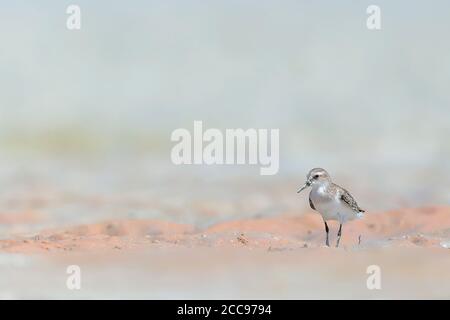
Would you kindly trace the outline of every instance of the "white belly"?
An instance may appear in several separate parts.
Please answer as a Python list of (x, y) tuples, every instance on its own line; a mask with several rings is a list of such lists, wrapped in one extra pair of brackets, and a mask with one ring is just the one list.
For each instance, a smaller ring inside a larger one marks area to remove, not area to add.
[(327, 194), (321, 188), (317, 188), (312, 190), (310, 194), (310, 198), (314, 206), (316, 211), (320, 213), (325, 221), (330, 220), (335, 220), (343, 223), (360, 217), (360, 214), (356, 212), (349, 207), (338, 198)]

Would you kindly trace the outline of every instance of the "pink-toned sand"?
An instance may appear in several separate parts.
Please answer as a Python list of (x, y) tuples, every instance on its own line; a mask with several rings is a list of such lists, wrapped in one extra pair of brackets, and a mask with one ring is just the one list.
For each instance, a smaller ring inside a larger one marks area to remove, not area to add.
[[(301, 248), (315, 248), (324, 246), (324, 227), (320, 216), (312, 212), (301, 215), (285, 214), (277, 217), (223, 222), (204, 229), (199, 229), (191, 225), (154, 220), (117, 220), (88, 225), (81, 225), (64, 229), (44, 230), (30, 237), (17, 235), (12, 239), (0, 240), (1, 251), (17, 253), (53, 253), (71, 251), (83, 252), (105, 250), (126, 250), (135, 249), (150, 250), (155, 247), (173, 246), (194, 248), (199, 247), (241, 247), (271, 250), (279, 250)], [(342, 249), (360, 247), (411, 247), (438, 248), (450, 236), (450, 207), (427, 207), (425, 208), (406, 209), (381, 213), (367, 213), (364, 219), (350, 222), (343, 227)], [(1, 223), (14, 223), (19, 219), (33, 219), (37, 216), (31, 212), (15, 216), (15, 221), (8, 221), (6, 216), (0, 216)], [(331, 240), (335, 240), (337, 225), (331, 221)]]
[[(450, 207), (427, 207), (366, 214), (366, 218), (345, 224), (340, 249), (324, 247), (324, 227), (320, 216), (310, 211), (302, 215), (289, 212), (270, 218), (227, 221), (202, 229), (189, 225), (156, 220), (117, 220), (37, 232), (32, 234), (19, 234), (0, 241), (0, 298), (94, 298), (211, 299), (260, 299), (335, 298), (340, 299), (361, 298), (368, 299), (391, 298), (450, 298), (450, 252), (448, 248), (450, 237)], [(81, 290), (70, 291), (66, 286), (68, 265), (80, 265), (83, 277)], [(379, 291), (367, 288), (367, 267), (374, 265), (381, 267), (382, 287)], [(2, 215), (0, 221), (13, 224), (35, 219), (39, 221), (39, 215), (31, 212), (17, 215), (14, 222)], [(333, 243), (338, 225), (331, 223)]]

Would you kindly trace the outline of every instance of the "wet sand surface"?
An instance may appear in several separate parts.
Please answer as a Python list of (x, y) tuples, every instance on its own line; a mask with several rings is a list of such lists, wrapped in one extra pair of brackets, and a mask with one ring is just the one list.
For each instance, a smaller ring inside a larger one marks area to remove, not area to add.
[[(450, 298), (450, 207), (423, 207), (382, 212), (368, 213), (365, 218), (345, 224), (340, 248), (324, 248), (324, 227), (320, 216), (310, 211), (300, 214), (285, 213), (268, 217), (228, 220), (205, 227), (186, 223), (180, 224), (159, 219), (116, 219), (67, 227), (51, 228), (25, 234), (14, 234), (0, 241), (0, 297), (5, 299), (14, 298), (117, 298), (155, 299), (174, 298), (178, 299), (237, 298), (279, 299), (316, 298), (359, 298), (370, 299), (393, 298)], [(68, 275), (65, 271), (69, 265), (78, 265), (81, 269), (81, 290), (69, 290), (66, 285)], [(366, 283), (368, 278), (367, 268), (372, 265), (380, 266), (381, 290), (369, 290)], [(39, 215), (30, 212), (19, 215), (12, 221), (0, 214), (0, 222), (13, 224), (31, 219), (39, 220)], [(334, 244), (337, 225), (331, 222), (331, 240)]]

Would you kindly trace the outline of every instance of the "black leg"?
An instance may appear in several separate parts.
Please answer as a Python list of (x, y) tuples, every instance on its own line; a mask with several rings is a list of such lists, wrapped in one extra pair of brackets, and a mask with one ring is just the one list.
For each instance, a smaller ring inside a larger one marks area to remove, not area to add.
[(325, 220), (324, 220), (326, 235), (326, 246), (330, 247), (328, 246), (330, 246), (329, 243), (329, 228)]
[(336, 247), (339, 247), (339, 243), (341, 238), (342, 230), (342, 224), (340, 224), (340, 225), (337, 236), (337, 240)]

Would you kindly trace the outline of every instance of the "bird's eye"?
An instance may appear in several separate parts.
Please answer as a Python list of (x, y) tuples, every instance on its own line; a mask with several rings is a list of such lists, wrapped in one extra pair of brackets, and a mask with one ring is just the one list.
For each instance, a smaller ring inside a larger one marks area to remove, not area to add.
[(313, 176), (314, 179), (316, 179), (320, 176), (316, 174), (316, 175)]

